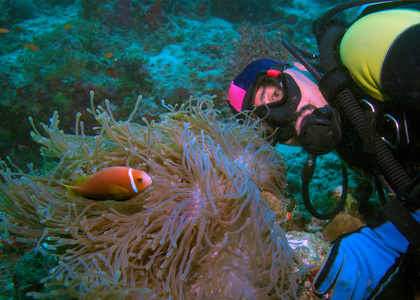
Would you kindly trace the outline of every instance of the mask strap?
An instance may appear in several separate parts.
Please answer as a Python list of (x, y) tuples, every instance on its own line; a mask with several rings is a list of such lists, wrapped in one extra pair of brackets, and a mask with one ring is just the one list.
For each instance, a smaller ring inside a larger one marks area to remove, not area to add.
[(243, 100), (245, 96), (246, 92), (245, 90), (241, 88), (234, 84), (233, 80), (232, 82), (228, 93), (228, 100), (234, 109), (235, 108), (238, 112), (242, 111)]

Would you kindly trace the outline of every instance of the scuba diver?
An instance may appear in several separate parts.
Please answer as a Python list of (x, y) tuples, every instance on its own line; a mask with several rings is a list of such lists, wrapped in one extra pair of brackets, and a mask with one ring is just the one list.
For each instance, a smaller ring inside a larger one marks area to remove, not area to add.
[[(420, 238), (420, 33), (420, 1), (375, 1), (357, 0), (342, 4), (332, 9), (314, 23), (314, 32), (317, 38), (319, 55), (306, 53), (284, 40), (283, 44), (308, 71), (302, 71), (271, 59), (263, 59), (252, 62), (233, 80), (229, 90), (228, 102), (232, 110), (239, 117), (251, 114), (259, 119), (269, 134), (273, 144), (281, 143), (301, 146), (309, 153), (302, 172), (302, 194), (305, 206), (311, 214), (320, 219), (330, 219), (343, 208), (347, 192), (347, 168), (353, 169), (373, 183), (382, 205), (381, 211), (370, 224), (336, 238), (327, 258), (314, 280), (314, 291), (320, 295), (333, 291), (332, 299), (372, 299), (380, 294), (405, 262), (418, 269)], [(326, 213), (317, 211), (311, 204), (308, 186), (313, 174), (317, 156), (331, 152), (335, 152), (343, 162), (343, 190), (341, 200), (334, 210)], [(342, 10), (362, 5), (359, 15), (349, 25), (341, 18)], [(417, 277), (402, 284), (413, 284), (407, 291), (407, 299), (414, 299), (414, 292), (420, 293), (420, 270), (414, 272)]]

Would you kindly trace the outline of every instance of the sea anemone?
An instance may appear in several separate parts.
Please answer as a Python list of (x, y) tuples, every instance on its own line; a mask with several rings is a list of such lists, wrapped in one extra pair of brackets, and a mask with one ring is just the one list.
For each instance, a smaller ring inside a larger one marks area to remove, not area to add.
[[(37, 237), (39, 250), (58, 258), (58, 263), (43, 280), (45, 292), (28, 294), (36, 298), (118, 299), (289, 299), (297, 297), (292, 251), (273, 211), (277, 205), (267, 203), (261, 196), (261, 192), (270, 193), (283, 202), (286, 184), (285, 165), (280, 155), (264, 140), (264, 132), (256, 119), (218, 121), (218, 111), (214, 109), (212, 97), (191, 98), (179, 107), (165, 106), (169, 111), (161, 116), (161, 122), (149, 122), (143, 117), (144, 126), (133, 122), (142, 97), (139, 97), (128, 121), (115, 121), (108, 99), (105, 107), (94, 108), (92, 92), (90, 112), (99, 124), (96, 136), (85, 136), (83, 123), (77, 114), (75, 134), (66, 134), (59, 129), (58, 112), (51, 117), (49, 126), (42, 124), (47, 136), (42, 135), (33, 123), (32, 139), (42, 145), (41, 152), (45, 159), (44, 170), (31, 170), (25, 173), (1, 160), (0, 208), (6, 215), (4, 226), (10, 231), (24, 236)], [(107, 201), (94, 201), (66, 194), (64, 184), (70, 184), (77, 178), (111, 166), (126, 166), (147, 171), (154, 181), (147, 191), (125, 202)]]

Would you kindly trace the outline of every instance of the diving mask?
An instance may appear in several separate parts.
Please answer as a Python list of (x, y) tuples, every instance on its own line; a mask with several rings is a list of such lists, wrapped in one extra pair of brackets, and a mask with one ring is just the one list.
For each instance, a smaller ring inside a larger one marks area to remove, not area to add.
[[(237, 112), (248, 110), (252, 110), (259, 118), (263, 119), (268, 130), (272, 133), (275, 131), (273, 138), (273, 144), (278, 142), (283, 143), (294, 137), (294, 115), (301, 99), (301, 93), (299, 87), (291, 75), (284, 73), (285, 65), (271, 60), (260, 60), (265, 62), (270, 61), (272, 62), (268, 68), (259, 72), (255, 72), (255, 66), (249, 70), (245, 69), (238, 78), (233, 81), (230, 88), (228, 98), (229, 103), (232, 109)], [(242, 81), (247, 80), (252, 76), (250, 70), (254, 72), (252, 84), (246, 91), (239, 87)], [(243, 76), (248, 73), (249, 76)], [(258, 63), (258, 61), (252, 63)]]

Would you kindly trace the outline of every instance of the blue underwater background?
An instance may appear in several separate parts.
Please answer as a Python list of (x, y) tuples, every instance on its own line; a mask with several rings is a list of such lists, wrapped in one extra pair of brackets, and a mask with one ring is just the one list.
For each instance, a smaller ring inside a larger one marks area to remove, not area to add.
[[(0, 158), (6, 161), (8, 156), (18, 167), (23, 168), (30, 162), (38, 169), (43, 164), (39, 151), (40, 146), (30, 138), (31, 126), (27, 116), (32, 116), (36, 123), (46, 123), (56, 110), (60, 116), (60, 128), (69, 134), (74, 131), (76, 114), (80, 112), (87, 134), (94, 124), (85, 109), (89, 106), (89, 91), (94, 90), (97, 104), (105, 106), (104, 99), (110, 99), (115, 118), (123, 118), (130, 114), (138, 95), (143, 95), (142, 109), (136, 116), (138, 122), (144, 116), (148, 121), (157, 120), (163, 111), (162, 100), (171, 105), (182, 103), (191, 96), (216, 95), (215, 106), (226, 116), (232, 115), (225, 101), (230, 83), (249, 62), (261, 58), (272, 58), (289, 63), (294, 59), (281, 44), (281, 39), (286, 39), (300, 48), (310, 52), (317, 52), (316, 41), (312, 33), (312, 22), (331, 7), (342, 1), (310, 0), (187, 0), (0, 0)], [(38, 281), (46, 275), (36, 273), (42, 266), (36, 265), (37, 257), (23, 256), (37, 245), (34, 241), (20, 238), (1, 230), (0, 259), (0, 299), (26, 299), (25, 293), (38, 290), (43, 286)], [(276, 146), (287, 164), (288, 193), (285, 197), (296, 206), (290, 208), (291, 216), (284, 226), (286, 230), (310, 233), (329, 243), (323, 232), (326, 222), (311, 218), (302, 205), (300, 175), (307, 153), (298, 147)], [(320, 209), (330, 210), (339, 197), (342, 182), (340, 162), (333, 153), (319, 159), (310, 192), (312, 200)], [(357, 197), (370, 192), (358, 176), (350, 173), (348, 201), (342, 220), (360, 222), (357, 205)], [(376, 211), (376, 199), (371, 197), (369, 206), (373, 215)], [(29, 274), (33, 274), (29, 282), (17, 284)], [(338, 219), (337, 232), (343, 227)]]

